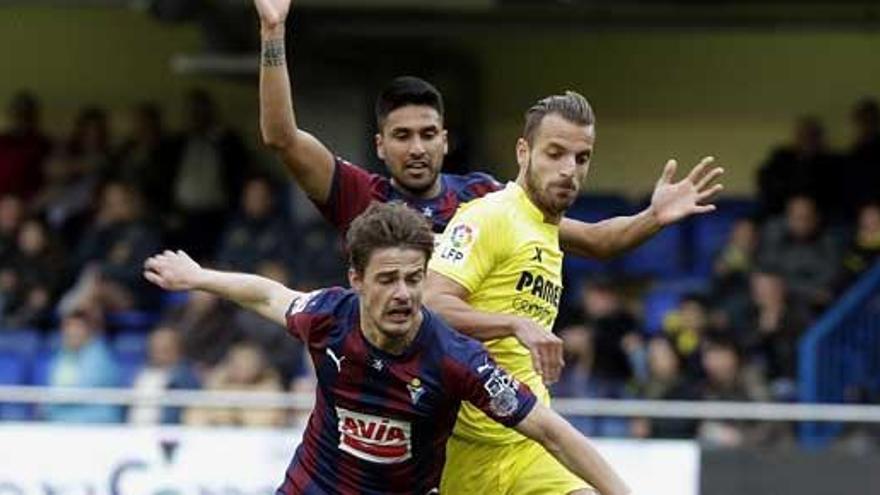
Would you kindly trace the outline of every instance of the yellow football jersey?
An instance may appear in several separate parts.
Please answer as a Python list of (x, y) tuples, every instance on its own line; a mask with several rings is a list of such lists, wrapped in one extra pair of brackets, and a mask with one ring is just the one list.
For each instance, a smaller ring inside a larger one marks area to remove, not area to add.
[[(544, 214), (531, 202), (523, 189), (515, 183), (509, 183), (506, 188), (461, 206), (447, 227), (429, 264), (429, 268), (459, 283), (470, 292), (468, 303), (477, 310), (528, 317), (550, 331), (557, 316), (562, 290), (562, 254), (559, 244), (559, 226), (544, 222)], [(512, 336), (483, 343), (496, 361), (519, 381), (527, 384), (545, 405), (549, 404), (549, 393), (533, 366), (529, 350)], [(490, 419), (476, 408), (466, 403), (462, 405), (453, 434), (475, 442), (499, 444), (521, 441), (524, 437)]]

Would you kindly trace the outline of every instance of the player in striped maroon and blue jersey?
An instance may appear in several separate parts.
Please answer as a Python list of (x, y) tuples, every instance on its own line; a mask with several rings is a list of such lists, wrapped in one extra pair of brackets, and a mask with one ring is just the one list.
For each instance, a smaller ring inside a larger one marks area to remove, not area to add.
[(471, 403), (495, 420), (539, 442), (573, 473), (587, 481), (625, 486), (584, 436), (553, 411), (540, 403), (528, 387), (518, 382), (495, 364), (481, 344), (456, 332), (421, 304), (426, 266), (433, 249), (433, 236), (425, 220), (409, 207), (395, 202), (372, 205), (351, 224), (346, 240), (350, 259), (349, 280), (353, 289), (331, 288), (304, 294), (262, 277), (203, 269), (182, 252), (165, 252), (146, 261), (145, 277), (167, 290), (205, 290), (233, 301), (287, 327), (291, 335), (305, 342), (318, 376), (317, 400), (300, 444), (277, 493), (281, 495), (381, 495), (437, 493), (445, 458), (445, 448), (463, 400)]

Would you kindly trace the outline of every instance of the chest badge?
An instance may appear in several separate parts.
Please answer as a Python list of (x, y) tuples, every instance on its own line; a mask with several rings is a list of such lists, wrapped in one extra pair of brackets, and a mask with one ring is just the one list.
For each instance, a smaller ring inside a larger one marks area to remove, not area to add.
[(419, 378), (413, 378), (407, 386), (413, 405), (416, 405), (418, 401), (425, 391), (423, 387)]

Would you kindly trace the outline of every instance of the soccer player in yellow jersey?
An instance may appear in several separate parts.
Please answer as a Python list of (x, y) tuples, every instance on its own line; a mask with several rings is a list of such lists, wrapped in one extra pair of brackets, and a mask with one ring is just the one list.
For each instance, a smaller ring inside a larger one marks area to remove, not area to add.
[[(519, 169), (517, 180), (499, 191), (461, 206), (445, 231), (431, 261), (426, 302), (455, 328), (483, 340), (494, 359), (549, 404), (549, 394), (539, 371), (562, 367), (561, 355), (533, 353), (521, 342), (528, 342), (530, 334), (551, 332), (558, 310), (562, 288), (562, 252), (559, 246), (559, 224), (565, 210), (573, 203), (588, 171), (595, 140), (594, 114), (587, 100), (576, 92), (544, 98), (527, 112), (523, 137), (517, 141), (516, 152)], [(465, 493), (527, 495), (590, 494), (595, 490), (569, 472), (534, 441), (495, 425), (480, 410), (464, 405), (460, 411), (453, 435), (449, 440), (441, 493), (458, 494)], [(713, 206), (702, 204), (721, 188), (711, 184), (716, 174), (708, 171), (705, 161), (682, 182), (690, 183), (692, 204), (683, 209), (689, 214), (711, 211)], [(612, 471), (597, 469), (590, 481), (602, 495), (626, 493), (626, 487)], [(669, 162), (657, 187), (668, 185), (675, 171), (675, 162)]]

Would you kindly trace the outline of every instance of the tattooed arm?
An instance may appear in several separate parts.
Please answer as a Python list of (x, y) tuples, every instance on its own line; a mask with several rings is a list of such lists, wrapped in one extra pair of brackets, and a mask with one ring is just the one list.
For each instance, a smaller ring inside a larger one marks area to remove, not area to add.
[(286, 60), (285, 33), (285, 21), (291, 6), (291, 0), (254, 0), (261, 22), (262, 51), (260, 73), (260, 124), (263, 141), (276, 152), (292, 175), (308, 196), (320, 203), (324, 203), (329, 195), (334, 169), (334, 157), (327, 147), (312, 135), (298, 128), (294, 111), (291, 85)]

